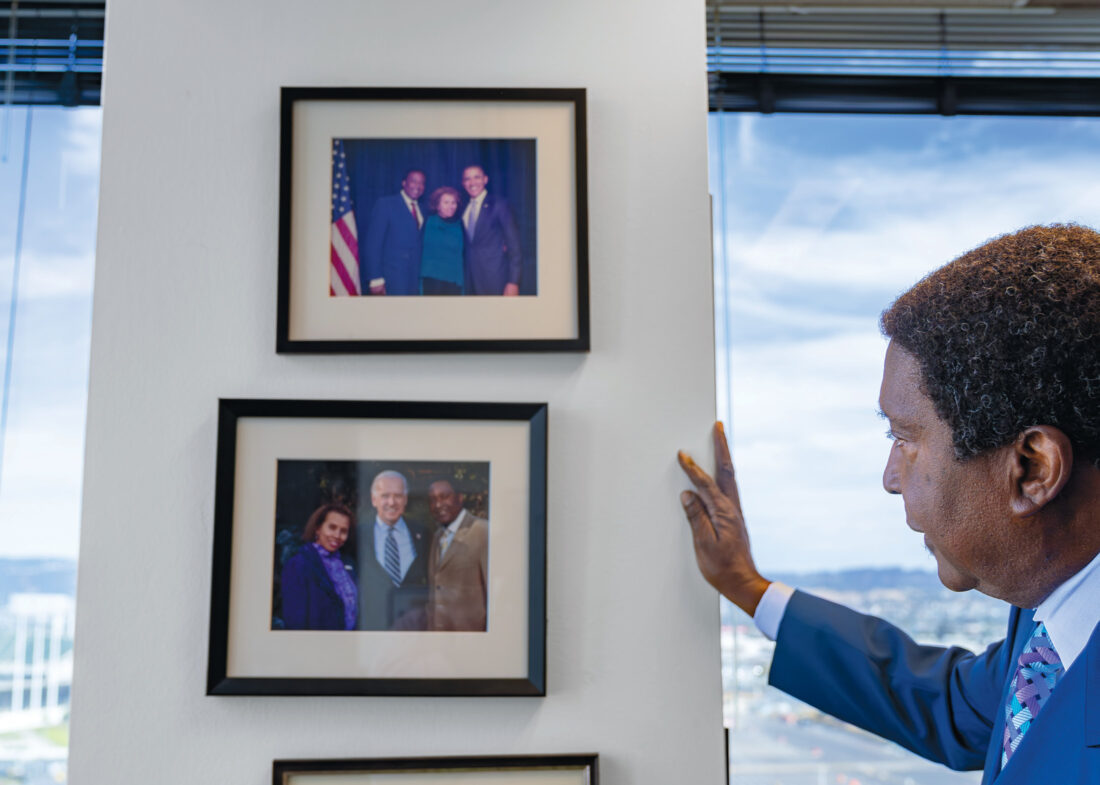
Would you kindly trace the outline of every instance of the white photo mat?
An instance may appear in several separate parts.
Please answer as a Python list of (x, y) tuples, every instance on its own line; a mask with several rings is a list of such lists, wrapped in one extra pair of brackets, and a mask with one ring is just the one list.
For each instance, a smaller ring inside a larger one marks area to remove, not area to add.
[[(527, 421), (495, 420), (395, 419), (284, 417), (242, 417), (237, 424), (226, 676), (233, 678), (414, 678), (437, 679), (526, 678), (528, 659), (530, 425)], [(303, 631), (271, 630), (277, 461), (290, 459), (359, 461), (364, 460), (484, 461), (490, 463), (488, 628), (486, 632)]]
[[(327, 100), (296, 100), (293, 107), (292, 184), (290, 219), (290, 290), (288, 326), (290, 341), (509, 340), (577, 339), (578, 315), (575, 107), (570, 101)], [(516, 297), (337, 297), (329, 295), (333, 139), (535, 139), (536, 148), (537, 295)]]

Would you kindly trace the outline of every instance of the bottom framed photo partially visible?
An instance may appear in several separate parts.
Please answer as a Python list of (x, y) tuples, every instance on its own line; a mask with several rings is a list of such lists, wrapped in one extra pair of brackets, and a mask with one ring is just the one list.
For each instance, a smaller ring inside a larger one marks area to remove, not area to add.
[(597, 754), (573, 754), (568, 755), (487, 757), (368, 759), (294, 760), (275, 761), (273, 769), (273, 785), (598, 785)]
[(544, 695), (545, 689), (546, 450), (547, 410), (546, 404), (267, 400), (220, 401), (208, 679), (208, 695)]

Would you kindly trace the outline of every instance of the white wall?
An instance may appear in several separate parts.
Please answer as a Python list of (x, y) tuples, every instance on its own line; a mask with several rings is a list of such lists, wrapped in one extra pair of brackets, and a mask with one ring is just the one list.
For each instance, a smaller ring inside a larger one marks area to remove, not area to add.
[[(468, 0), (464, 2), (367, 0), (112, 0), (109, 7), (102, 174), (71, 750), (72, 783), (268, 783), (272, 758), (597, 751), (605, 785), (718, 785), (723, 772), (717, 598), (697, 575), (677, 496), (682, 483), (673, 456), (681, 445), (704, 455), (714, 404), (705, 127), (704, 6), (663, 0)], [(546, 400), (550, 403), (548, 696), (541, 699), (257, 698), (205, 697), (217, 397)], [(589, 355), (279, 356), (274, 353), (279, 87), (283, 85), (581, 86), (588, 88), (592, 351)]]

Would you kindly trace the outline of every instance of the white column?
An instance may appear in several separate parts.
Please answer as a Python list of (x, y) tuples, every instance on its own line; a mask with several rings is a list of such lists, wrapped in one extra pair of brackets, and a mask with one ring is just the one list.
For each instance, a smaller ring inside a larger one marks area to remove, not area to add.
[(16, 628), (13, 661), (12, 696), (12, 713), (20, 713), (23, 709), (23, 698), (27, 635), (27, 619), (26, 615), (16, 612)]
[(67, 614), (59, 610), (55, 610), (51, 616), (50, 623), (50, 637), (46, 678), (46, 686), (47, 690), (46, 705), (47, 715), (51, 722), (57, 720), (59, 696), (61, 656), (61, 642)]
[(30, 679), (31, 691), (29, 705), (31, 711), (41, 710), (42, 698), (46, 620), (42, 615), (35, 615), (34, 620), (34, 631), (32, 649), (31, 680)]

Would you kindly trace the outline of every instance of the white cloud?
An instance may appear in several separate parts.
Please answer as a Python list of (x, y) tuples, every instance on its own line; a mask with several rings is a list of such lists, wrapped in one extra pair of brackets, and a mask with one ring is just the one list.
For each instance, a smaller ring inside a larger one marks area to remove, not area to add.
[[(988, 120), (957, 124), (930, 126), (926, 141), (917, 149), (901, 150), (885, 141), (870, 149), (823, 151), (807, 145), (783, 146), (753, 136), (752, 149), (758, 151), (756, 163), (731, 176), (730, 224), (737, 226), (738, 205), (753, 205), (755, 190), (785, 189), (783, 201), (762, 228), (741, 225), (737, 240), (729, 242), (733, 275), (759, 274), (810, 281), (880, 285), (907, 281), (996, 235), (1030, 224), (1072, 220), (1100, 224), (1100, 159), (1091, 148), (1061, 143), (1031, 150), (989, 143), (995, 134)], [(1064, 128), (1086, 138), (1096, 137), (1100, 123), (1075, 123)]]
[(748, 165), (756, 159), (756, 128), (760, 116), (752, 113), (738, 113), (737, 142), (737, 148), (740, 162), (743, 166)]
[(84, 436), (84, 409), (82, 405), (29, 411), (10, 420), (4, 452), (2, 483), (0, 487), (0, 519), (4, 524), (4, 534), (0, 541), (0, 556), (77, 556), (80, 516)]
[(63, 170), (76, 175), (98, 177), (100, 165), (102, 113), (99, 108), (84, 108), (66, 110), (68, 122), (65, 135), (65, 148), (61, 151)]
[[(83, 253), (42, 253), (31, 250), (25, 250), (21, 259), (19, 289), (20, 300), (42, 300), (56, 298), (91, 297), (94, 278), (94, 254), (91, 250)], [(0, 270), (6, 271), (1, 289), (6, 298), (10, 287), (10, 273), (13, 259), (10, 255), (0, 257)]]

